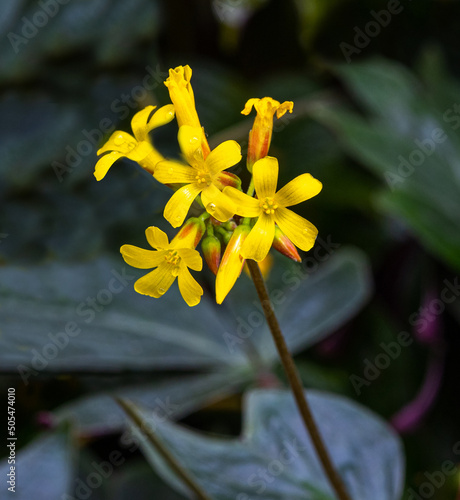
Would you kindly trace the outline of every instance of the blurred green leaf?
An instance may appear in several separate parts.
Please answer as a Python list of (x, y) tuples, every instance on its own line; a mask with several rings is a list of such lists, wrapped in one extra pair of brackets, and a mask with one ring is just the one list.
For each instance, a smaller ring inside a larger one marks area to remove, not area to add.
[[(21, 449), (16, 448), (16, 471), (16, 493), (5, 492), (5, 498), (10, 496), (20, 500), (61, 500), (70, 487), (74, 474), (74, 459), (70, 436), (67, 430), (61, 430), (51, 434), (45, 435)], [(6, 459), (0, 462), (0, 473), (5, 479), (10, 468)], [(3, 491), (7, 489), (6, 478), (2, 485)]]
[(45, 64), (54, 57), (68, 56), (86, 50), (93, 50), (99, 63), (111, 64), (131, 61), (136, 52), (136, 46), (146, 38), (152, 38), (157, 35), (161, 17), (157, 2), (146, 0), (134, 0), (130, 2), (121, 2), (114, 0), (94, 0), (90, 2), (83, 0), (75, 0), (64, 4), (57, 2), (14, 2), (15, 8), (8, 8), (4, 19), (0, 24), (1, 79), (4, 82), (27, 79), (40, 72)]
[(157, 369), (223, 367), (244, 364), (245, 358), (240, 350), (229, 357), (222, 334), (225, 327), (210, 299), (205, 298), (193, 311), (197, 320), (190, 321), (190, 310), (174, 287), (159, 301), (134, 293), (133, 285), (140, 272), (104, 257), (87, 264), (51, 264), (29, 268), (0, 268), (1, 329), (2, 369), (21, 369), (29, 374), (38, 371), (75, 370), (118, 371), (128, 369)]
[[(279, 312), (279, 320), (285, 334), (286, 340), (292, 352), (298, 352), (326, 337), (328, 333), (334, 331), (355, 315), (370, 298), (372, 287), (371, 274), (365, 255), (357, 249), (345, 248), (339, 251), (325, 266), (307, 276), (304, 282), (296, 289), (296, 281), (291, 281), (292, 288)], [(272, 359), (278, 359), (273, 350)], [(309, 264), (307, 256), (303, 265)], [(296, 275), (292, 274), (290, 280), (295, 279)], [(329, 248), (331, 253), (336, 250)]]
[(140, 458), (134, 462), (124, 464), (121, 470), (107, 481), (107, 500), (131, 500), (134, 498), (137, 500), (150, 500), (154, 499), (169, 500), (182, 500), (184, 497), (171, 489), (154, 474), (148, 464)]
[[(240, 439), (234, 440), (206, 436), (152, 416), (150, 412), (133, 405), (133, 409), (143, 422), (144, 426), (152, 430), (179, 463), (193, 476), (195, 480), (214, 500), (227, 500), (238, 498), (252, 498), (260, 494), (265, 499), (304, 499), (309, 493), (309, 498), (331, 500), (335, 497), (321, 467), (310, 440), (307, 436), (291, 394), (281, 390), (257, 390), (247, 394), (244, 412), (244, 429)], [(351, 497), (356, 500), (399, 500), (403, 485), (404, 458), (400, 441), (388, 425), (368, 410), (342, 397), (311, 391), (307, 395), (316, 420), (338, 472), (342, 477)], [(185, 487), (164, 462), (150, 442), (134, 427), (147, 460), (164, 479), (179, 491), (186, 493)]]
[(403, 220), (429, 250), (455, 268), (460, 270), (460, 140), (456, 131), (460, 125), (460, 110), (454, 101), (447, 110), (437, 107), (418, 81), (405, 69), (386, 60), (337, 67), (337, 73), (365, 108), (370, 116), (365, 118), (351, 111), (336, 107), (317, 109), (312, 114), (323, 123), (335, 130), (347, 151), (386, 182), (389, 189), (377, 197), (378, 206), (386, 212)]
[[(306, 256), (302, 264), (293, 264), (287, 268), (279, 267), (268, 281), (269, 294), (274, 304), (284, 336), (291, 352), (297, 353), (323, 339), (353, 317), (364, 305), (370, 297), (372, 285), (367, 258), (361, 251), (351, 248), (337, 248), (341, 245), (327, 237), (322, 243), (324, 248), (318, 241), (317, 245), (319, 260), (312, 256)], [(277, 362), (278, 357), (259, 303), (251, 287), (247, 286), (247, 278), (243, 276), (237, 283), (227, 299), (232, 316), (236, 318), (236, 329), (226, 332), (226, 342), (231, 353), (237, 347), (252, 345), (266, 362), (271, 364)], [(321, 260), (325, 261), (320, 265)]]
[[(11, 267), (0, 268), (0, 303), (1, 332), (0, 343), (3, 370), (18, 370), (27, 379), (42, 371), (118, 371), (123, 370), (212, 368), (217, 369), (251, 367), (247, 354), (254, 344), (261, 357), (272, 363), (277, 358), (262, 313), (257, 305), (255, 292), (245, 283), (238, 283), (239, 289), (244, 288), (245, 294), (234, 292), (230, 308), (235, 315), (215, 305), (206, 295), (200, 304), (191, 311), (183, 301), (174, 285), (160, 301), (136, 294), (132, 287), (140, 272), (104, 257), (86, 264), (50, 264), (23, 269)], [(272, 290), (275, 305), (284, 306), (280, 316), (281, 326), (285, 329), (287, 342), (294, 351), (302, 350), (323, 338), (353, 316), (367, 300), (370, 289), (366, 258), (358, 252), (341, 250), (315, 272), (299, 266), (283, 274), (282, 285)], [(190, 322), (192, 312), (196, 320)]]
[(173, 378), (164, 382), (151, 383), (116, 389), (109, 392), (93, 394), (71, 402), (62, 406), (53, 412), (57, 422), (71, 420), (78, 432), (86, 435), (91, 434), (113, 433), (121, 431), (126, 425), (126, 415), (115, 402), (114, 397), (126, 398), (151, 409), (158, 415), (173, 420), (179, 419), (199, 409), (208, 404), (222, 399), (236, 391), (246, 384), (249, 376), (246, 372), (228, 371), (223, 373), (215, 373), (200, 375), (191, 375)]

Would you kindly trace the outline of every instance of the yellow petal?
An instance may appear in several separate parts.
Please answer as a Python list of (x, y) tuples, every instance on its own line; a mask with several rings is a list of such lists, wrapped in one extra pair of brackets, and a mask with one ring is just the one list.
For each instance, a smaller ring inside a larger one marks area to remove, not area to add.
[(135, 282), (134, 287), (136, 291), (141, 294), (151, 296), (157, 298), (161, 297), (170, 287), (174, 281), (176, 276), (173, 275), (172, 268), (174, 267), (164, 261), (158, 268), (144, 276)]
[(219, 267), (216, 278), (216, 303), (221, 304), (234, 285), (241, 273), (245, 261), (241, 255), (241, 248), (250, 231), (249, 225), (240, 225), (235, 230), (226, 248)]
[(134, 267), (141, 269), (150, 269), (156, 267), (161, 263), (164, 262), (164, 252), (158, 251), (147, 250), (131, 245), (123, 245), (120, 250), (121, 253), (126, 263)]
[(202, 132), (201, 128), (193, 127), (186, 125), (179, 127), (178, 137), (178, 141), (182, 152), (187, 162), (194, 167), (204, 166), (203, 152), (201, 146), (201, 140)]
[(291, 101), (286, 101), (281, 104), (278, 107), (276, 111), (276, 115), (278, 119), (282, 117), (286, 112), (292, 113), (294, 103)]
[(136, 147), (137, 143), (136, 139), (131, 135), (123, 131), (115, 131), (110, 137), (109, 139), (97, 152), (98, 155), (108, 151), (116, 151), (122, 153), (126, 155)]
[(147, 125), (150, 117), (156, 107), (151, 105), (138, 112), (134, 115), (131, 121), (131, 127), (135, 137), (139, 143), (140, 142), (146, 140), (149, 130)]
[(188, 268), (184, 265), (181, 269), (179, 273), (178, 280), (179, 289), (182, 296), (186, 303), (191, 307), (197, 305), (200, 301), (203, 294), (203, 289), (192, 276)]
[(172, 161), (165, 160), (156, 164), (155, 168), (154, 177), (160, 182), (165, 184), (180, 183), (191, 183), (195, 181), (197, 173), (196, 170), (189, 166)]
[(278, 165), (278, 160), (273, 157), (267, 156), (262, 158), (254, 163), (253, 168), (254, 184), (257, 195), (260, 200), (266, 197), (272, 197), (275, 195), (278, 177), (279, 166)]
[(155, 112), (148, 122), (149, 131), (164, 125), (172, 121), (175, 116), (175, 112), (174, 105), (169, 104), (162, 107), (155, 111)]
[(210, 152), (206, 159), (206, 166), (208, 171), (212, 176), (216, 175), (222, 171), (235, 165), (242, 159), (241, 150), (239, 145), (236, 141), (230, 140), (222, 143)]
[(235, 204), (236, 208), (235, 213), (244, 217), (255, 217), (259, 216), (262, 211), (258, 200), (232, 187), (226, 187), (222, 193), (227, 196)]
[(236, 212), (236, 206), (232, 199), (222, 192), (213, 184), (210, 185), (201, 192), (201, 200), (208, 213), (221, 222), (225, 222), (234, 216)]
[(196, 271), (201, 271), (203, 266), (202, 259), (198, 251), (190, 248), (177, 248), (177, 252), (187, 267), (188, 267)]
[(153, 147), (152, 150), (145, 158), (141, 159), (138, 163), (146, 170), (152, 174), (154, 174), (156, 166), (159, 162), (165, 160), (163, 156), (156, 150)]
[(275, 221), (286, 236), (299, 248), (305, 251), (309, 250), (313, 247), (318, 231), (315, 226), (305, 219), (291, 211), (290, 209), (279, 207), (274, 214)]
[(241, 252), (244, 259), (252, 259), (258, 262), (264, 260), (268, 253), (273, 242), (275, 231), (275, 224), (272, 216), (262, 213), (243, 244)]
[(276, 193), (275, 198), (276, 202), (282, 207), (286, 207), (298, 204), (317, 195), (321, 191), (322, 187), (321, 182), (314, 178), (309, 174), (305, 173), (297, 177), (288, 183)]
[(111, 152), (101, 157), (96, 164), (94, 174), (95, 178), (99, 181), (104, 178), (106, 174), (115, 161), (125, 156), (121, 153), (117, 152)]
[(126, 157), (134, 161), (139, 162), (143, 160), (154, 150), (151, 144), (145, 141), (138, 143), (130, 152), (126, 153)]
[(250, 98), (246, 103), (244, 108), (241, 112), (241, 114), (247, 115), (250, 114), (251, 111), (253, 107), (260, 99), (258, 98)]
[(166, 249), (169, 247), (169, 243), (168, 236), (160, 229), (157, 227), (151, 226), (146, 229), (145, 233), (147, 240), (151, 247), (160, 250)]
[(184, 186), (174, 193), (166, 205), (164, 212), (165, 219), (174, 227), (179, 227), (183, 223), (192, 203), (201, 190), (201, 188), (194, 184), (189, 184)]
[(194, 96), (192, 87), (190, 83), (192, 72), (191, 68), (188, 65), (184, 67), (180, 66), (169, 70), (169, 76), (165, 83), (168, 88), (171, 100), (176, 110), (177, 121), (180, 127), (186, 125), (201, 128), (196, 110)]

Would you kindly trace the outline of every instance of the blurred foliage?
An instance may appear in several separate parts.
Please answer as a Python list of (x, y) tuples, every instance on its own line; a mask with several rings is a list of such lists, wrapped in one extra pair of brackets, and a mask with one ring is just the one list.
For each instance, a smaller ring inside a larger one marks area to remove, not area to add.
[[(240, 439), (229, 440), (203, 436), (151, 416), (150, 412), (136, 406), (132, 408), (135, 414), (155, 430), (162, 443), (193, 476), (198, 484), (214, 498), (252, 498), (248, 495), (280, 500), (287, 497), (301, 500), (307, 493), (310, 497), (325, 500), (333, 500), (335, 496), (325, 476), (310, 440), (305, 433), (291, 394), (287, 391), (273, 390), (258, 390), (247, 393), (243, 408), (243, 431)], [(369, 413), (343, 398), (314, 391), (310, 391), (307, 397), (322, 434), (330, 437), (329, 447), (338, 471), (344, 476), (348, 491), (352, 498), (374, 498), (378, 500), (397, 498), (403, 482), (404, 466), (399, 441), (388, 427)], [(187, 492), (178, 477), (171, 474), (156, 447), (133, 428), (133, 441), (139, 442), (147, 458), (162, 475), (180, 491)], [(356, 438), (367, 446), (356, 446)]]
[[(97, 183), (92, 175), (98, 147), (114, 128), (128, 130), (131, 116), (145, 105), (170, 102), (163, 81), (170, 66), (191, 64), (198, 112), (213, 145), (231, 137), (245, 147), (252, 119), (239, 114), (248, 98), (266, 95), (295, 102), (294, 113), (276, 123), (271, 152), (281, 160), (280, 184), (306, 171), (323, 181), (324, 189), (301, 213), (318, 226), (321, 237), (300, 268), (278, 256), (268, 286), (284, 297), (277, 307), (306, 387), (325, 389), (348, 396), (390, 420), (415, 399), (434, 359), (442, 359), (441, 378), (424, 398), (413, 425), (402, 430), (407, 458), (406, 498), (427, 481), (426, 473), (440, 470), (444, 461), (460, 462), (452, 447), (458, 440), (458, 370), (460, 309), (457, 301), (443, 304), (442, 312), (428, 315), (426, 330), (417, 330), (415, 320), (440, 297), (447, 281), (456, 283), (460, 265), (460, 143), (458, 135), (460, 92), (457, 46), (460, 18), (459, 1), (401, 2), (400, 9), (376, 35), (366, 35), (366, 26), (390, 6), (388, 1), (202, 0), (74, 0), (70, 2), (21, 0), (4, 4), (0, 21), (0, 330), (2, 389), (17, 387), (18, 467), (22, 476), (18, 500), (51, 500), (71, 491), (115, 451), (121, 452), (123, 467), (114, 466), (109, 480), (90, 492), (90, 499), (183, 498), (140, 464), (141, 454), (124, 441), (126, 419), (111, 397), (124, 396), (161, 417), (169, 409), (168, 417), (212, 433), (239, 435), (244, 415), (239, 398), (246, 388), (279, 386), (284, 381), (247, 276), (242, 277), (222, 308), (213, 304), (213, 276), (203, 272), (200, 278), (207, 295), (199, 307), (188, 311), (172, 289), (160, 302), (136, 295), (131, 281), (86, 323), (90, 309), (86, 301), (108, 287), (113, 271), (123, 272), (118, 249), (124, 242), (144, 246), (144, 229), (151, 224), (169, 231), (160, 214), (170, 193), (129, 160), (118, 162), (104, 181)], [(405, 330), (414, 341), (358, 395), (349, 376), (364, 376), (365, 360), (372, 361)], [(154, 132), (153, 141), (166, 156), (178, 156), (175, 123)], [(73, 320), (83, 330), (53, 357), (52, 339)], [(458, 470), (432, 496), (451, 500), (458, 488)], [(17, 366), (30, 366), (33, 357), (46, 363), (21, 379)], [(347, 64), (343, 43), (356, 48)], [(324, 244), (333, 249), (321, 263), (313, 256), (324, 255)], [(243, 338), (250, 317), (255, 321), (249, 338)], [(358, 47), (355, 41), (360, 30), (365, 36)]]

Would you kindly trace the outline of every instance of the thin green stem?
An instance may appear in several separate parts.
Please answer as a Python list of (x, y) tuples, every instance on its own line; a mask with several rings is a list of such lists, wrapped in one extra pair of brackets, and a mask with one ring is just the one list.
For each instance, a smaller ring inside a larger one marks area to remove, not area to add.
[(254, 179), (255, 178), (251, 177), (251, 180), (246, 194), (252, 197), (254, 193), (255, 188), (254, 185)]
[(340, 477), (334, 467), (326, 447), (321, 436), (306, 398), (300, 378), (296, 366), (285, 341), (282, 333), (267, 291), (266, 285), (257, 262), (250, 260), (246, 260), (249, 269), (270, 330), (295, 399), (297, 405), (306, 428), (310, 436), (324, 470), (332, 486), (340, 500), (351, 500)]
[(201, 488), (190, 474), (177, 462), (175, 458), (157, 437), (150, 427), (145, 425), (143, 421), (133, 408), (129, 401), (120, 398), (116, 398), (117, 402), (136, 425), (145, 435), (150, 442), (172, 470), (194, 493), (199, 500), (212, 500)]

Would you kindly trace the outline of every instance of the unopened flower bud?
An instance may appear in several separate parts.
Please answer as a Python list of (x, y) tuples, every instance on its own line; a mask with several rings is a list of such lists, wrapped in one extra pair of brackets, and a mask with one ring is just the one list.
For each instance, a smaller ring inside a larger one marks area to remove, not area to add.
[(236, 175), (230, 172), (222, 171), (217, 177), (215, 181), (216, 186), (221, 190), (228, 186), (233, 187), (239, 190), (241, 189), (241, 179)]
[(241, 273), (245, 261), (240, 253), (241, 247), (251, 230), (250, 226), (243, 224), (236, 228), (226, 248), (220, 264), (216, 279), (216, 300), (218, 304), (221, 304), (234, 285)]
[(281, 231), (278, 226), (275, 226), (275, 234), (273, 242), (272, 247), (282, 254), (297, 262), (301, 262), (301, 259), (296, 248), (289, 238)]
[(190, 248), (196, 248), (202, 237), (205, 231), (205, 224), (200, 218), (194, 217), (187, 220), (175, 237), (171, 243), (176, 244), (180, 242), (180, 246), (183, 248), (189, 247)]
[(207, 264), (210, 270), (216, 275), (218, 270), (221, 258), (221, 244), (219, 239), (214, 235), (208, 235), (202, 240), (201, 247)]

